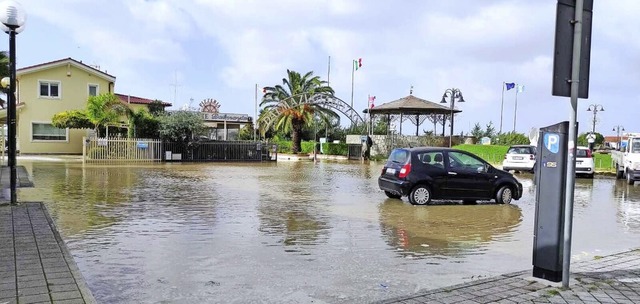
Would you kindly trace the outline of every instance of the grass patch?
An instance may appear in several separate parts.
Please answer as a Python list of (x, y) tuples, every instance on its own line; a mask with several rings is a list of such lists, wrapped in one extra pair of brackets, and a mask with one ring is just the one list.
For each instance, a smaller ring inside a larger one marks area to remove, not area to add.
[(507, 151), (510, 146), (496, 145), (471, 145), (466, 144), (454, 146), (453, 148), (469, 152), (474, 154), (482, 158), (486, 161), (492, 164), (501, 164)]
[(614, 169), (612, 165), (612, 159), (610, 154), (609, 154), (593, 153), (594, 163), (597, 169)]
[(547, 291), (548, 296), (551, 297), (555, 296), (560, 295), (560, 291), (559, 291), (555, 289), (552, 289)]

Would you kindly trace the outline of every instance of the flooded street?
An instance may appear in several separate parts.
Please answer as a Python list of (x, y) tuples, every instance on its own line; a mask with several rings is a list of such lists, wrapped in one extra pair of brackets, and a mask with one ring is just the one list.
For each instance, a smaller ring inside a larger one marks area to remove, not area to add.
[[(530, 175), (518, 175), (524, 187), (524, 197), (511, 206), (488, 203), (464, 205), (453, 202), (439, 202), (431, 206), (412, 206), (406, 201), (388, 199), (376, 186), (382, 163), (290, 162), (247, 164), (163, 164), (107, 166), (87, 165), (77, 162), (47, 162), (21, 160), (35, 183), (35, 189), (19, 189), (19, 201), (44, 201), (99, 303), (364, 303), (413, 293), (421, 289), (436, 288), (513, 271), (531, 269), (535, 200), (535, 190)], [(636, 248), (640, 245), (640, 184), (630, 186), (611, 178), (577, 179), (575, 198), (573, 256), (574, 261)]]

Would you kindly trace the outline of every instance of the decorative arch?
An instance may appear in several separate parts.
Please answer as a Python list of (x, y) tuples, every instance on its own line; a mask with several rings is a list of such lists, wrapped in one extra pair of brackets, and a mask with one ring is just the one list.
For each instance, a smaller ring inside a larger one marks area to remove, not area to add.
[[(359, 123), (363, 124), (364, 120), (358, 113), (357, 111), (344, 101), (334, 96), (327, 94), (315, 94), (310, 96), (306, 94), (289, 97), (292, 98), (301, 98), (301, 104), (311, 104), (320, 105), (326, 108), (329, 108), (341, 113), (347, 117), (353, 124)], [(278, 116), (273, 113), (266, 113), (262, 118), (263, 125), (267, 126), (271, 126), (273, 122)]]

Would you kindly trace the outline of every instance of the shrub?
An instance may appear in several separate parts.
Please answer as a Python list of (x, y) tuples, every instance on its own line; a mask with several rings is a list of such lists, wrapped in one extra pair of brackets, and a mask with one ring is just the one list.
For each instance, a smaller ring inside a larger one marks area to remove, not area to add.
[(347, 156), (348, 152), (348, 145), (345, 143), (323, 143), (322, 146), (325, 155), (338, 155)]

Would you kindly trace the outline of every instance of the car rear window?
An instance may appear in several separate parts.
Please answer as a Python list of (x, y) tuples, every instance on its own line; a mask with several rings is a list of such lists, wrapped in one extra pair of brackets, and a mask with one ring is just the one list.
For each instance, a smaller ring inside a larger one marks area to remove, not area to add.
[(399, 163), (403, 164), (407, 162), (408, 159), (410, 154), (408, 150), (397, 149), (392, 151), (388, 159), (388, 161)]
[(586, 152), (589, 150), (583, 149), (577, 149), (576, 157), (581, 157), (583, 158), (588, 157), (588, 153)]
[(531, 147), (510, 147), (508, 151), (507, 150), (507, 154), (534, 154), (536, 153), (532, 151)]

